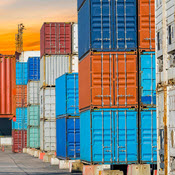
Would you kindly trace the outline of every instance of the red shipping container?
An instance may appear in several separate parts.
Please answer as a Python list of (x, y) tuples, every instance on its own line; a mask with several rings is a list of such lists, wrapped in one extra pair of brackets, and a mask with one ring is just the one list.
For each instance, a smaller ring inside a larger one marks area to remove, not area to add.
[(71, 54), (72, 50), (71, 45), (72, 41), (72, 27), (71, 23), (57, 23), (51, 22), (49, 23), (44, 23), (41, 29), (40, 34), (40, 43), (41, 57), (45, 55), (58, 55), (56, 54), (66, 55)]
[(6, 56), (0, 55), (0, 117), (3, 118), (11, 118), (14, 116), (16, 116), (16, 79), (16, 61), (14, 56)]
[(131, 53), (118, 52), (114, 53), (103, 52), (99, 53), (91, 53), (81, 60), (79, 64), (79, 107), (81, 111), (91, 108), (130, 108), (138, 106), (138, 80), (137, 75), (138, 77), (137, 64), (137, 55), (135, 52)]
[(27, 107), (27, 85), (16, 85), (16, 107), (20, 108), (23, 107)]
[(25, 130), (12, 130), (12, 140), (13, 138), (12, 152), (17, 153), (22, 153), (24, 147), (25, 149), (27, 146), (27, 131)]
[(138, 3), (139, 22), (138, 27), (139, 25), (139, 48), (140, 50), (151, 51), (155, 51), (155, 0), (139, 0)]

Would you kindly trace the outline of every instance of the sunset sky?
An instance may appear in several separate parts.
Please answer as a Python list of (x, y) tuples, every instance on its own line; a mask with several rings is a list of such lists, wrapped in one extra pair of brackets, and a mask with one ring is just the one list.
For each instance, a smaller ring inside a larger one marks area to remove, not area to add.
[(24, 32), (24, 50), (39, 50), (40, 36), (40, 29), (44, 21), (45, 22), (77, 22), (77, 11), (76, 13), (77, 0), (0, 0), (0, 53), (7, 54), (13, 54), (15, 50), (15, 33), (17, 33), (17, 27), (19, 23), (23, 23), (26, 29)]

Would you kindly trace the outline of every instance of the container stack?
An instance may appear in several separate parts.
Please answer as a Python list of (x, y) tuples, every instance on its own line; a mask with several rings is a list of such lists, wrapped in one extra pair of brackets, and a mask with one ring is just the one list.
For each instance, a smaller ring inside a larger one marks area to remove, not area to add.
[(27, 147), (30, 148), (40, 148), (40, 103), (39, 99), (40, 83), (40, 57), (29, 57), (28, 60), (27, 64), (28, 66), (28, 75), (27, 94), (28, 94), (27, 99), (27, 111), (28, 113), (27, 118), (28, 116), (27, 125)]
[(78, 77), (78, 73), (67, 73), (56, 79), (56, 132), (56, 144), (57, 142), (56, 149), (57, 157), (61, 159), (80, 159), (80, 127), (79, 108), (79, 104)]
[(175, 37), (174, 33), (175, 19), (175, 0), (170, 0), (168, 1), (156, 1), (156, 44), (157, 42), (156, 49), (156, 64), (157, 68), (156, 72), (157, 78), (156, 76), (157, 84), (157, 109), (158, 139), (157, 145), (158, 147), (158, 174), (167, 175), (165, 174), (171, 175), (175, 174), (174, 163), (175, 165), (175, 147), (174, 143), (175, 129), (175, 124), (174, 120), (175, 114)]
[(139, 23), (138, 28), (138, 54), (139, 76), (139, 126), (140, 130), (139, 135), (140, 141), (139, 145), (140, 155), (140, 163), (157, 164), (157, 133), (156, 110), (156, 74), (155, 51), (155, 0), (139, 0), (138, 3), (138, 19)]
[(23, 148), (25, 148), (27, 145), (27, 63), (23, 62), (16, 62), (16, 121), (14, 122), (12, 122), (12, 130), (13, 144), (12, 151), (15, 152), (22, 152)]
[(55, 104), (55, 80), (59, 77), (68, 72), (75, 72), (78, 67), (78, 57), (76, 57), (76, 50), (73, 55), (72, 50), (72, 23), (44, 23), (41, 29), (41, 58), (40, 62), (41, 66), (40, 73), (40, 143), (40, 147), (42, 151), (56, 151), (56, 125)]
[[(155, 31), (154, 18), (154, 1), (147, 0), (139, 1), (133, 0), (129, 1), (87, 0), (78, 0), (78, 5), (79, 57), (79, 97), (80, 119), (80, 154), (81, 160), (91, 163), (97, 163), (120, 164), (147, 163), (152, 164), (156, 163), (156, 139), (155, 86), (155, 64), (154, 60), (155, 56), (155, 39), (154, 35)], [(137, 29), (137, 18), (139, 22)]]

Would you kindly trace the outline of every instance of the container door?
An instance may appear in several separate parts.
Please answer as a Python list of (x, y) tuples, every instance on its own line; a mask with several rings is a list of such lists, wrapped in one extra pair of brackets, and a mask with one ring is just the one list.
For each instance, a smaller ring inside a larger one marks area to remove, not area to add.
[(144, 54), (140, 56), (140, 72), (141, 92), (141, 105), (144, 106), (155, 106), (156, 104), (156, 78), (155, 61), (155, 53), (145, 52)]
[(113, 74), (114, 78), (114, 85), (115, 89), (113, 90), (115, 94), (114, 97), (114, 106), (124, 107), (128, 108), (129, 107), (134, 107), (138, 105), (137, 93), (138, 89), (137, 78), (137, 55), (133, 54), (117, 54), (115, 55), (114, 56), (114, 70)]
[(92, 150), (93, 162), (106, 163), (112, 163), (114, 155), (112, 154), (114, 153), (113, 146), (113, 114), (111, 110), (107, 111), (101, 110), (103, 111), (96, 111), (92, 112)]
[(67, 120), (67, 155), (70, 159), (71, 158), (75, 159), (80, 157), (80, 120), (75, 118), (70, 118), (68, 119)]
[(137, 163), (138, 161), (138, 137), (137, 118), (137, 112), (134, 110), (122, 109), (124, 110), (119, 110), (115, 112), (114, 125), (115, 129), (114, 133), (115, 141), (114, 145), (115, 151), (114, 162), (121, 164), (133, 163)]
[(141, 136), (140, 141), (141, 139), (141, 162), (144, 163), (156, 163), (157, 161), (157, 129), (156, 112), (156, 108), (152, 108), (150, 109), (143, 109), (141, 112), (141, 120), (140, 118), (141, 123), (140, 126)]
[(98, 0), (95, 0), (91, 1), (91, 45), (93, 49), (96, 49), (102, 51), (108, 50), (109, 51), (111, 50), (112, 42), (112, 28), (113, 30), (112, 21), (113, 16), (112, 13), (112, 1), (110, 0), (104, 0), (102, 1)]
[(92, 63), (91, 67), (92, 71), (91, 77), (92, 91), (92, 104), (96, 106), (109, 107), (110, 107), (113, 105), (112, 98), (114, 95), (112, 90), (113, 84), (113, 55), (111, 54), (102, 54), (100, 55), (94, 55), (92, 58)]
[(114, 40), (113, 47), (116, 48), (117, 48), (117, 50), (125, 51), (126, 50), (135, 50), (137, 46), (137, 30), (136, 7), (136, 0), (129, 0), (131, 1), (125, 0), (115, 0), (117, 1), (113, 1), (114, 19), (113, 17), (114, 28), (114, 32), (113, 37), (114, 35)]

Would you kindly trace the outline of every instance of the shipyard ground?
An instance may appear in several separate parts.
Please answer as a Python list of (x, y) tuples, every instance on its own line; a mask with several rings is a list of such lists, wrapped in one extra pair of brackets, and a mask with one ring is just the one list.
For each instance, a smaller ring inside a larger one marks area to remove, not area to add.
[[(17, 153), (12, 153), (10, 149), (5, 149), (5, 150), (3, 153), (0, 149), (0, 175), (63, 175), (68, 175), (72, 174), (67, 171), (69, 170), (60, 170), (59, 171), (58, 166), (51, 166), (50, 163), (45, 163), (37, 158), (35, 158), (27, 154)], [(74, 173), (74, 175), (76, 174), (78, 173)]]

